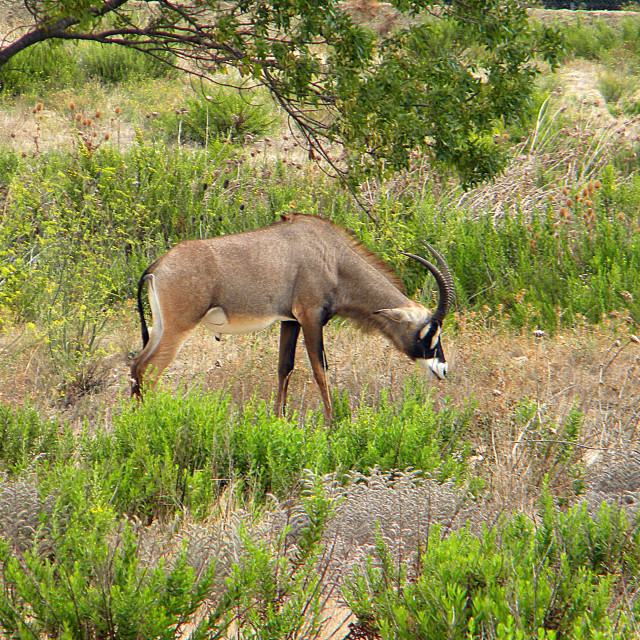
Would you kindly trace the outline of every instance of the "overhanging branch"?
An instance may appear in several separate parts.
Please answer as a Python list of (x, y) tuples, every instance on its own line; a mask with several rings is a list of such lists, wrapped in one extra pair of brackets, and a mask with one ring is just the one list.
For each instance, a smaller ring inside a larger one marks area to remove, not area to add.
[[(69, 15), (58, 19), (52, 23), (39, 26), (30, 31), (11, 44), (4, 47), (0, 48), (0, 68), (18, 53), (37, 43), (54, 38), (68, 38), (70, 35), (67, 30), (81, 22), (81, 18), (76, 16)], [(106, 0), (99, 6), (95, 6), (88, 9), (89, 14), (96, 18), (101, 17), (116, 10), (129, 0)]]

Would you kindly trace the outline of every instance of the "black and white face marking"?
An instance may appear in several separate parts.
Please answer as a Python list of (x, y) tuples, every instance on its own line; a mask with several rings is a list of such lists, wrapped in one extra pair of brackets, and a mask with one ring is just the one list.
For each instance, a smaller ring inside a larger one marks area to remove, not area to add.
[(438, 379), (442, 380), (446, 375), (448, 368), (440, 340), (441, 327), (440, 323), (436, 321), (432, 321), (425, 325), (419, 334), (420, 349), (423, 353), (417, 357), (417, 362), (426, 369), (432, 372)]

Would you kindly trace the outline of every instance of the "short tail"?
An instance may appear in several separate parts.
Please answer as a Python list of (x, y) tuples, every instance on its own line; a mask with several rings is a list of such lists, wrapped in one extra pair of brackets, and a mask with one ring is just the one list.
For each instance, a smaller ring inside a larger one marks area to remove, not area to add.
[(143, 345), (143, 349), (149, 341), (149, 333), (144, 314), (142, 298), (142, 292), (145, 281), (149, 278), (148, 270), (145, 270), (140, 279), (138, 284), (137, 303), (141, 326), (141, 334)]

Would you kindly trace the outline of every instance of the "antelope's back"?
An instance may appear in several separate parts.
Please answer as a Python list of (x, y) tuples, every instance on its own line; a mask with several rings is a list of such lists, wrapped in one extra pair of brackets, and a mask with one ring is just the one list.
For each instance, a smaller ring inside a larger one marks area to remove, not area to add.
[(288, 215), (281, 221), (256, 230), (207, 239), (185, 241), (175, 246), (155, 262), (148, 271), (154, 275), (156, 290), (161, 297), (165, 292), (174, 306), (183, 308), (190, 307), (196, 313), (203, 314), (212, 306), (221, 306), (228, 314), (256, 315), (265, 313), (286, 317), (291, 317), (291, 308), (298, 291), (303, 288), (311, 295), (323, 296), (325, 288), (333, 286), (337, 277), (337, 258), (346, 241), (338, 228), (328, 221), (314, 216)]

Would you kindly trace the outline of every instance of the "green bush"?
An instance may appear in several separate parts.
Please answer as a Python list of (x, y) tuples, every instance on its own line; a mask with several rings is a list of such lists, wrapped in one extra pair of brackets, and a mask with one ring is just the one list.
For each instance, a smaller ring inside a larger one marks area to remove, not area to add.
[(575, 188), (575, 205), (569, 212), (550, 209), (532, 217), (521, 215), (509, 216), (495, 223), (489, 217), (461, 220), (445, 252), (456, 279), (458, 296), (471, 299), (489, 307), (492, 311), (503, 310), (514, 325), (554, 330), (561, 325), (570, 325), (583, 318), (597, 324), (603, 316), (617, 309), (628, 309), (635, 322), (640, 322), (638, 281), (631, 274), (640, 267), (639, 238), (634, 232), (636, 221), (632, 213), (638, 193), (638, 177), (632, 177), (627, 186), (609, 179), (612, 173), (604, 172), (601, 189), (590, 190), (587, 196), (581, 196), (587, 188)]
[(35, 409), (30, 407), (14, 410), (5, 405), (0, 405), (0, 472), (9, 473), (16, 476), (33, 469), (39, 465), (45, 465), (63, 461), (71, 457), (75, 444), (73, 436), (67, 427), (61, 427), (51, 420), (42, 420)]
[(168, 567), (161, 561), (153, 567), (142, 560), (143, 551), (132, 526), (125, 523), (118, 524), (109, 509), (94, 504), (84, 512), (57, 522), (58, 514), (53, 516), (50, 556), (45, 558), (34, 550), (20, 555), (13, 554), (5, 542), (0, 542), (0, 562), (2, 566), (0, 605), (0, 624), (4, 633), (22, 639), (44, 636), (71, 639), (100, 637), (110, 640), (145, 637), (171, 640), (178, 636), (203, 600), (210, 587), (210, 574), (206, 571), (198, 577), (188, 564), (184, 552)]
[(16, 96), (55, 91), (69, 87), (80, 87), (90, 79), (96, 79), (105, 84), (115, 84), (164, 77), (171, 73), (170, 59), (166, 56), (152, 56), (125, 46), (86, 42), (75, 44), (47, 41), (33, 46), (18, 54), (0, 69), (0, 86), (3, 92)]
[(511, 640), (530, 638), (548, 639), (631, 638), (634, 630), (633, 613), (620, 608), (616, 594), (623, 582), (635, 591), (635, 574), (640, 548), (635, 530), (631, 529), (619, 509), (602, 505), (596, 518), (589, 517), (586, 508), (578, 506), (564, 514), (555, 508), (544, 511), (543, 523), (538, 527), (522, 514), (503, 521), (499, 526), (474, 535), (465, 529), (446, 535), (437, 525), (431, 529), (416, 563), (417, 576), (409, 576), (405, 567), (397, 566), (382, 543), (378, 543), (377, 556), (350, 581), (345, 594), (361, 622), (373, 627), (382, 639), (430, 639), (467, 638)]
[(3, 92), (13, 95), (31, 94), (37, 91), (46, 91), (63, 88), (72, 85), (78, 85), (83, 82), (84, 76), (78, 63), (77, 50), (68, 45), (49, 41), (29, 48), (19, 53), (0, 69), (0, 86)]
[(640, 288), (635, 274), (640, 267), (640, 240), (636, 232), (638, 208), (640, 204), (640, 177), (634, 172), (623, 180), (611, 164), (600, 173), (600, 179), (573, 188), (568, 194), (573, 203), (571, 207), (549, 206), (545, 210), (521, 212), (498, 219), (448, 209), (446, 217), (428, 197), (415, 204), (383, 203), (375, 210), (376, 224), (353, 212), (344, 215), (343, 220), (371, 248), (396, 267), (410, 296), (418, 290), (427, 306), (433, 306), (438, 291), (433, 279), (417, 262), (400, 257), (398, 249), (424, 255), (419, 239), (426, 239), (445, 257), (454, 277), (458, 310), (480, 310), (491, 317), (505, 319), (515, 327), (541, 328), (551, 331), (585, 321), (596, 323), (612, 311), (628, 311), (634, 323), (640, 323)]
[(280, 497), (289, 496), (299, 483), (306, 468), (320, 473), (362, 471), (378, 466), (382, 471), (412, 467), (443, 479), (463, 477), (469, 452), (464, 436), (469, 424), (470, 413), (461, 413), (448, 406), (436, 413), (433, 403), (422, 385), (406, 386), (403, 400), (393, 406), (383, 398), (378, 409), (362, 407), (329, 430), (315, 426), (307, 417), (304, 429), (297, 422), (274, 417), (263, 402), (247, 405), (241, 412), (232, 406), (228, 397), (220, 394), (206, 395), (195, 392), (180, 400), (165, 394), (150, 395), (140, 407), (124, 411), (114, 418), (113, 429), (84, 439), (81, 448), (83, 460), (107, 479), (106, 483), (117, 487), (113, 496), (113, 505), (126, 513), (143, 517), (156, 517), (184, 508), (203, 515), (219, 491), (231, 482), (260, 501), (268, 492)]
[(71, 297), (84, 286), (91, 288), (76, 297), (95, 309), (116, 303), (133, 294), (139, 275), (149, 263), (175, 243), (187, 238), (211, 236), (254, 228), (273, 220), (270, 190), (278, 200), (284, 199), (277, 195), (284, 177), (275, 176), (256, 186), (253, 171), (245, 172), (230, 190), (228, 164), (236, 154), (234, 148), (222, 143), (210, 145), (208, 154), (150, 145), (141, 140), (123, 154), (108, 145), (92, 151), (80, 144), (74, 153), (51, 151), (34, 160), (17, 159), (9, 151), (0, 156), (13, 167), (4, 195), (4, 214), (0, 238), (0, 255), (5, 273), (0, 285), (0, 304), (9, 307), (21, 317), (30, 320), (39, 315), (42, 307), (49, 307), (57, 289)]
[(117, 84), (140, 80), (165, 77), (172, 72), (169, 59), (164, 56), (153, 56), (138, 50), (115, 44), (86, 43), (82, 52), (80, 64), (88, 78), (95, 78), (106, 84)]
[(52, 487), (65, 486), (68, 460), (76, 455), (74, 474), (86, 479), (87, 491), (96, 491), (98, 499), (106, 490), (112, 509), (145, 518), (165, 516), (186, 508), (196, 515), (205, 515), (223, 488), (231, 484), (260, 501), (268, 492), (283, 498), (295, 492), (307, 468), (321, 474), (336, 472), (340, 476), (354, 470), (364, 472), (375, 466), (382, 471), (412, 467), (441, 480), (464, 478), (469, 450), (465, 437), (472, 411), (457, 411), (448, 406), (435, 412), (431, 396), (420, 383), (407, 384), (401, 401), (393, 405), (383, 397), (378, 410), (363, 405), (351, 415), (346, 415), (331, 429), (316, 425), (310, 414), (302, 427), (297, 421), (274, 417), (263, 402), (250, 403), (240, 412), (224, 394), (203, 394), (196, 391), (180, 399), (165, 393), (148, 394), (142, 406), (126, 406), (114, 416), (111, 428), (89, 430), (75, 441), (68, 428), (40, 420), (34, 410), (14, 411), (2, 408), (0, 412), (0, 429), (3, 436), (0, 458), (7, 469), (16, 474), (26, 470), (42, 474), (41, 482)]
[[(50, 485), (40, 488), (56, 498), (54, 508), (44, 511), (39, 544), (19, 551), (0, 539), (0, 628), (12, 638), (54, 637), (69, 640), (96, 638), (111, 640), (146, 638), (173, 640), (188, 635), (197, 638), (222, 638), (233, 624), (257, 638), (303, 637), (301, 629), (317, 631), (323, 617), (321, 579), (316, 567), (322, 551), (322, 534), (333, 507), (319, 485), (309, 486), (301, 502), (305, 518), (295, 532), (295, 545), (287, 527), (276, 536), (253, 539), (241, 529), (232, 532), (233, 554), (217, 557), (214, 530), (199, 529), (204, 539), (191, 539), (187, 528), (181, 532), (182, 543), (157, 537), (137, 521), (117, 518), (109, 503), (110, 487), (101, 492), (92, 491), (90, 476), (65, 468)], [(172, 529), (180, 528), (176, 520)]]
[(620, 45), (620, 37), (615, 29), (602, 20), (595, 20), (591, 24), (579, 18), (566, 25), (563, 31), (566, 52), (576, 57), (596, 60), (604, 58), (607, 52)]

